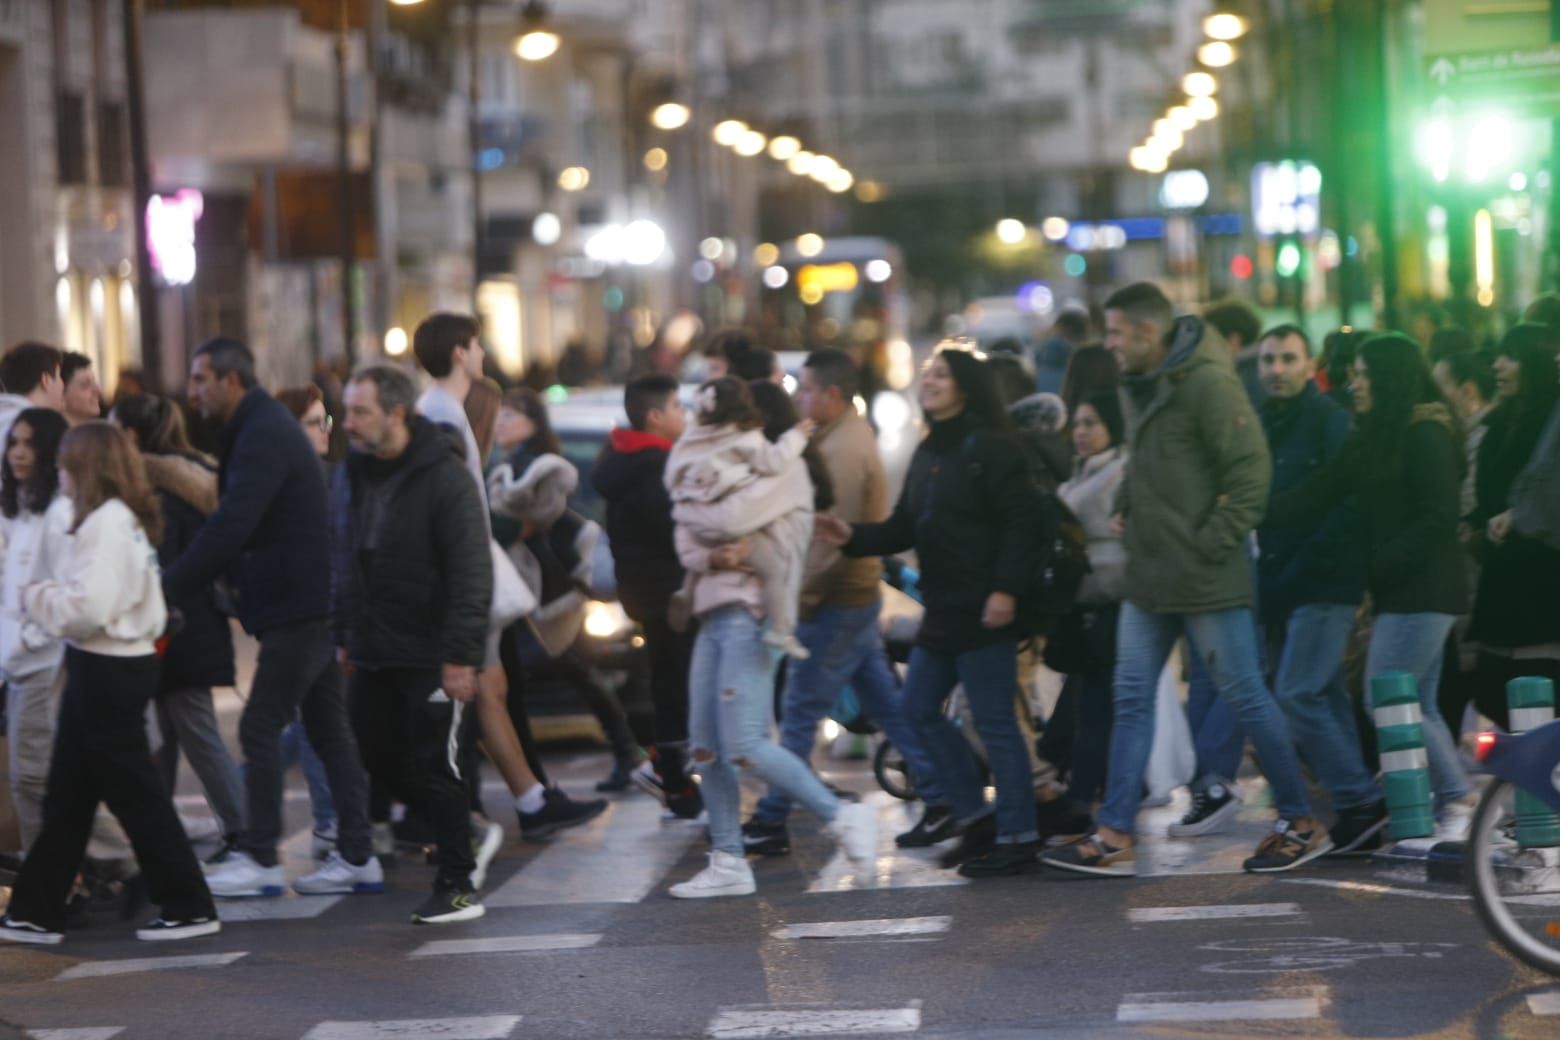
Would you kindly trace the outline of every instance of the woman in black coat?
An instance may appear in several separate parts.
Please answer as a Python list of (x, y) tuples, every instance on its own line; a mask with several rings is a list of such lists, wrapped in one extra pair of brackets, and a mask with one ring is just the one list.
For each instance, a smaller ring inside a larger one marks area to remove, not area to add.
[[(1029, 573), (1038, 522), (1024, 454), (1011, 435), (986, 362), (966, 349), (940, 348), (924, 371), (919, 395), (931, 429), (913, 457), (904, 489), (890, 518), (882, 523), (850, 525), (837, 518), (819, 515), (818, 534), (852, 556), (883, 555), (914, 549), (921, 567), (925, 615), (910, 662), (904, 697), (905, 718), (921, 737), (953, 804), (928, 807), (921, 827), (961, 832), (961, 845), (943, 858), (945, 867), (960, 863), (966, 877), (1020, 872), (1032, 865), (1039, 847), (1030, 755), (1015, 715), (1018, 642), (1024, 637), (1017, 623), (1016, 598), (1023, 575)], [(997, 791), (995, 812), (985, 804), (980, 769), (968, 741), (942, 712), (948, 694), (962, 682)]]

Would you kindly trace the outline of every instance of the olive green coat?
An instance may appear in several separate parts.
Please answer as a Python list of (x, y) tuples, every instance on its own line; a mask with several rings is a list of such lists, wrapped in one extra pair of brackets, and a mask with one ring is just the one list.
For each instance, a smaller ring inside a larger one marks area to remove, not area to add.
[(1251, 530), (1261, 521), (1269, 495), (1271, 460), (1263, 430), (1234, 367), (1228, 347), (1214, 329), (1193, 316), (1176, 321), (1168, 354), (1158, 372), (1122, 389), (1130, 448), (1120, 502), (1126, 520), (1126, 599), (1143, 610), (1176, 614), (1205, 613), (1254, 604), (1250, 560), (1246, 548)]

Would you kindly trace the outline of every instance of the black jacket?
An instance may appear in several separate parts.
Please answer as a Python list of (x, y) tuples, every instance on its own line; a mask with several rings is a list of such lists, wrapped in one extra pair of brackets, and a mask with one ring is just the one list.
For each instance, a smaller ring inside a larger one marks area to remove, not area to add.
[[(1560, 642), (1560, 550), (1513, 530), (1499, 545), (1482, 540), (1481, 567), (1468, 638), (1477, 643), (1509, 648)], [(1516, 422), (1512, 404), (1507, 401), (1489, 415), (1486, 434), (1480, 442), (1476, 474), (1477, 505), (1470, 519), (1477, 527), (1511, 507), (1511, 486), (1529, 461), (1543, 431), (1546, 416), (1535, 416), (1520, 424)]]
[(663, 478), (669, 452), (665, 441), (636, 431), (614, 430), (610, 442), (604, 447), (592, 471), (591, 482), (606, 504), (605, 528), (613, 556), (619, 599), (629, 616), (641, 622), (664, 616), (670, 596), (682, 586), (684, 572), (674, 546), (672, 506)]
[(1418, 405), (1403, 437), (1398, 465), (1389, 473), (1379, 473), (1366, 461), (1362, 437), (1356, 434), (1335, 459), (1300, 486), (1272, 499), (1265, 522), (1271, 526), (1313, 526), (1320, 523), (1332, 507), (1353, 495), (1359, 504), (1368, 569), (1367, 587), (1376, 613), (1431, 612), (1458, 615), (1467, 609), (1467, 572), (1457, 534), (1463, 451), (1451, 413), (1441, 404)]
[(353, 663), (365, 667), (436, 667), (443, 664), (482, 665), (494, 584), (486, 512), (464, 462), (464, 449), (460, 437), (414, 415), (408, 447), (393, 461), (353, 452), (339, 469), (333, 486), (331, 555), (332, 619), (337, 645), (346, 647)]
[[(1358, 604), (1362, 601), (1365, 554), (1361, 521), (1352, 498), (1332, 508), (1318, 525), (1281, 527), (1267, 522), (1259, 527), (1259, 604), (1264, 621), (1281, 622), (1299, 606), (1318, 603)], [(1340, 454), (1349, 438), (1351, 423), (1347, 413), (1309, 381), (1297, 397), (1286, 399), (1268, 396), (1259, 410), (1273, 461), (1272, 495), (1276, 496), (1298, 486)]]
[(248, 632), (259, 635), (279, 626), (326, 619), (330, 602), (326, 488), (316, 454), (293, 415), (261, 387), (249, 389), (220, 435), (219, 507), (176, 563), (163, 574), (164, 589), (171, 602), (183, 600), (225, 573), (231, 577), (238, 600), (239, 617)]
[[(162, 661), (161, 688), (166, 691), (234, 685), (235, 678), (234, 653), (229, 618), (218, 610), (213, 585), (208, 584), (168, 604), (169, 609), (178, 611), (183, 622), (177, 634), (170, 639)], [(217, 478), (216, 471), (204, 457), (192, 454), (181, 456), (147, 456), (146, 461), (148, 476), (159, 495), (163, 516), (163, 537), (156, 550), (161, 569), (169, 570), (194, 541), (207, 518)]]
[(926, 611), (918, 639), (923, 645), (943, 651), (961, 652), (1022, 636), (1016, 625), (990, 631), (980, 624), (987, 597), (996, 590), (1019, 596), (1036, 548), (1039, 523), (1025, 455), (1010, 435), (974, 425), (966, 412), (952, 419), (936, 422), (915, 452), (899, 499), (890, 517), (882, 523), (855, 525), (845, 553), (852, 556), (887, 555), (914, 548), (922, 571), (920, 586)]

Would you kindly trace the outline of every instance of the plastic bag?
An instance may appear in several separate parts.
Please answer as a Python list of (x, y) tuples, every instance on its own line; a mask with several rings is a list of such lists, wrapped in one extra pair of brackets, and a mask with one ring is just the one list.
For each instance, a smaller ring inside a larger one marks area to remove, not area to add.
[(1175, 671), (1175, 654), (1171, 656), (1160, 676), (1156, 694), (1154, 737), (1145, 779), (1151, 801), (1166, 800), (1174, 789), (1190, 783), (1196, 772), (1196, 754)]

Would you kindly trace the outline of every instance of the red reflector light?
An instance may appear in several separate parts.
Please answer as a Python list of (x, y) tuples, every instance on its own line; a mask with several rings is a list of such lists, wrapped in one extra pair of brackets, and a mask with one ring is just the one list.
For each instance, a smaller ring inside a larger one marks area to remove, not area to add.
[(1492, 732), (1482, 732), (1477, 735), (1475, 745), (1475, 756), (1479, 761), (1483, 761), (1489, 752), (1495, 745), (1497, 741), (1497, 735)]

